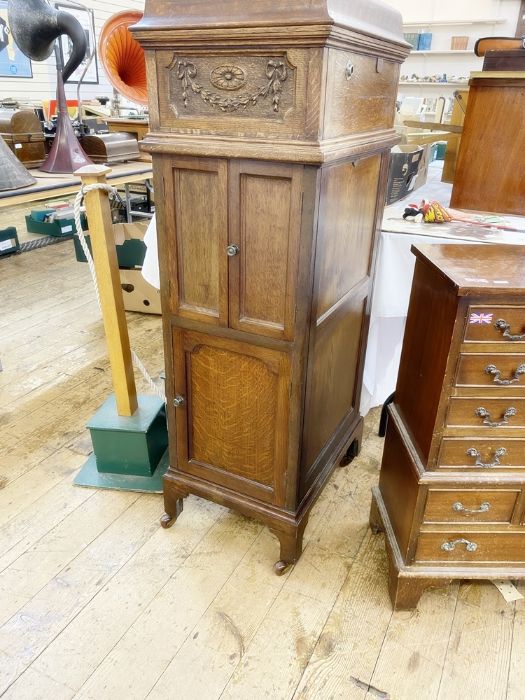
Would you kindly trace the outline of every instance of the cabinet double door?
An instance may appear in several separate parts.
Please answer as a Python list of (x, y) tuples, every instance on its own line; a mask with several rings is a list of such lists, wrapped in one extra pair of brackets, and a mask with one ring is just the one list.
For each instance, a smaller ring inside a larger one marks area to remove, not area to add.
[(168, 238), (171, 313), (180, 317), (261, 335), (290, 340), (293, 336), (300, 227), (301, 223), (303, 166), (239, 160), (189, 158), (185, 159), (167, 159), (164, 165), (166, 234)]
[(164, 207), (170, 316), (178, 319), (172, 327), (173, 373), (170, 384), (178, 406), (175, 410), (177, 469), (216, 485), (280, 506), (284, 506), (290, 409), (291, 363), (290, 350), (276, 348), (275, 339), (287, 341), (294, 339), (303, 171), (302, 166), (219, 159), (179, 158), (164, 161), (165, 202)]

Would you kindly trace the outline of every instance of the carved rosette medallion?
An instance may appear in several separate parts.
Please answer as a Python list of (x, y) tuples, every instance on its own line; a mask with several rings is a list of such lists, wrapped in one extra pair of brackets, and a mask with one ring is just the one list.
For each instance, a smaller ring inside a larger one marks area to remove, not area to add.
[[(172, 107), (178, 116), (208, 114), (216, 111), (226, 113), (250, 113), (246, 116), (263, 116), (268, 113), (276, 115), (282, 110), (282, 99), (287, 96), (285, 110), (293, 105), (294, 68), (289, 65), (284, 57), (241, 57), (234, 63), (221, 63), (217, 66), (217, 57), (197, 57), (191, 58), (175, 55), (167, 68), (170, 73), (170, 95)], [(237, 92), (234, 96), (226, 93)]]
[(210, 82), (217, 88), (223, 90), (237, 90), (243, 87), (246, 81), (245, 72), (239, 66), (231, 65), (222, 65), (212, 70), (210, 76)]

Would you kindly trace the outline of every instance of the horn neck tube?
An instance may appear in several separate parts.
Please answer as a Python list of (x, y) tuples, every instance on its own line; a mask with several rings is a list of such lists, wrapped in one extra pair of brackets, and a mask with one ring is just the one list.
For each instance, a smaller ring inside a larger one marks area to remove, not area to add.
[(9, 0), (8, 7), (9, 24), (15, 41), (23, 53), (31, 59), (37, 61), (42, 61), (49, 57), (53, 50), (56, 39), (64, 34), (70, 37), (72, 44), (72, 52), (66, 64), (62, 70), (62, 77), (65, 83), (72, 74), (85, 58), (87, 47), (87, 40), (84, 30), (79, 22), (72, 14), (57, 10), (45, 0)]

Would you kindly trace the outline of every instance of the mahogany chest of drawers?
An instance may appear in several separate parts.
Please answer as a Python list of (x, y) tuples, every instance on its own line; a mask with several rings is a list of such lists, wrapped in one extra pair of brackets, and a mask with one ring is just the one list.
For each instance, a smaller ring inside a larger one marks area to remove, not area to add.
[(385, 529), (389, 562), (390, 590), (394, 608), (414, 608), (424, 588), (454, 579), (525, 578), (525, 246), (458, 245), (413, 246), (417, 258), (394, 404), (391, 404), (379, 484), (373, 491), (371, 526), (376, 531)]
[(398, 141), (393, 124), (399, 65), (410, 49), (403, 39), (400, 15), (381, 2), (358, 0), (269, 1), (147, 0), (143, 20), (132, 29), (145, 50), (148, 71), (150, 132), (142, 144), (153, 154), (166, 362), (170, 461), (164, 484), (165, 506), (164, 527), (172, 524), (182, 508), (183, 498), (191, 493), (220, 503), (266, 523), (281, 541), (277, 574), (298, 558), (309, 511), (335, 465), (357, 451), (362, 428), (359, 404), (378, 222), (382, 213), (390, 147)]

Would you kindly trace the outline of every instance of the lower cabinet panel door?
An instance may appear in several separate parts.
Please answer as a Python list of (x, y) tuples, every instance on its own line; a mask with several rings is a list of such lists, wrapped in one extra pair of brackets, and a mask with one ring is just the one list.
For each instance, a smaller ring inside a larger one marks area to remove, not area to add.
[(289, 393), (291, 377), (289, 356), (285, 353), (196, 332), (176, 329), (174, 335), (175, 394), (181, 404), (176, 409), (177, 443), (177, 469), (235, 491), (277, 505), (283, 505), (288, 448)]

